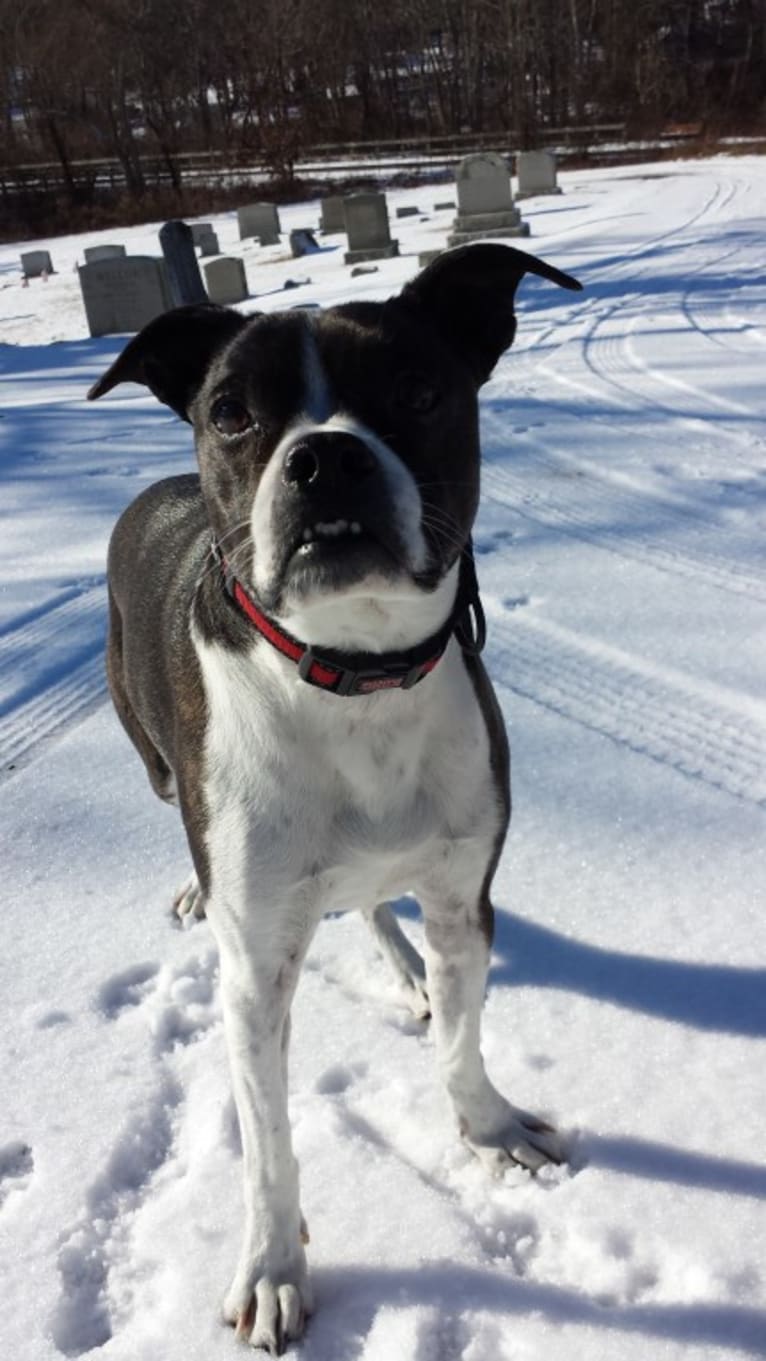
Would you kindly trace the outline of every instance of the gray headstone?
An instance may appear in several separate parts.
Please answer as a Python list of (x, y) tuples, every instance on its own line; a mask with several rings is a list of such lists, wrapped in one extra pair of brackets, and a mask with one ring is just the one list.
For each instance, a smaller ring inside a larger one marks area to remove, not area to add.
[(383, 258), (389, 258), (399, 254), (399, 243), (391, 239), (385, 195), (380, 193), (362, 193), (348, 196), (344, 200), (344, 213), (349, 249), (344, 256), (345, 263), (352, 264)]
[(447, 200), (434, 203), (433, 210), (436, 211), (455, 209), (456, 205), (455, 200)]
[(529, 151), (517, 153), (516, 166), (518, 181), (518, 189), (517, 198), (522, 198), (546, 194), (560, 194), (561, 190), (556, 183), (556, 161), (555, 156), (551, 151)]
[(244, 263), (240, 258), (223, 256), (208, 261), (202, 266), (209, 300), (214, 303), (225, 305), (231, 304), (245, 300), (249, 296)]
[(278, 212), (276, 206), (271, 203), (257, 203), (238, 209), (238, 219), (240, 239), (257, 237), (262, 245), (278, 244), (280, 233), (280, 224)]
[(416, 206), (405, 206), (396, 208), (396, 217), (399, 219), (419, 215), (420, 211)]
[(331, 195), (322, 199), (320, 205), (321, 214), (320, 223), (320, 231), (325, 234), (333, 234), (345, 232), (345, 222), (343, 200), (341, 195)]
[(304, 228), (291, 230), (289, 238), (292, 256), (297, 258), (319, 252), (320, 248), (312, 231)]
[(509, 170), (503, 158), (495, 152), (472, 154), (461, 160), (456, 171), (458, 211), (448, 243), (451, 246), (489, 237), (528, 235), (529, 225), (522, 223), (519, 211), (513, 205)]
[(84, 256), (86, 264), (97, 263), (103, 260), (118, 258), (124, 258), (127, 254), (125, 246), (120, 244), (104, 244), (84, 248)]
[(508, 167), (500, 155), (491, 152), (471, 155), (461, 159), (456, 172), (458, 213), (465, 216), (511, 210), (512, 205), (511, 182)]
[(172, 306), (164, 260), (152, 257), (126, 256), (83, 265), (78, 270), (80, 283), (90, 334), (96, 336), (113, 333), (136, 332)]
[(217, 235), (210, 223), (201, 224), (192, 224), (191, 228), (194, 245), (200, 252), (201, 257), (215, 256), (221, 253)]
[(29, 278), (38, 277), (44, 273), (53, 273), (53, 268), (50, 253), (46, 250), (37, 250), (21, 254), (21, 264), (24, 277)]
[(173, 305), (178, 306), (207, 302), (207, 296), (200, 272), (191, 229), (188, 224), (180, 220), (174, 220), (164, 224), (158, 234), (167, 268), (167, 272)]

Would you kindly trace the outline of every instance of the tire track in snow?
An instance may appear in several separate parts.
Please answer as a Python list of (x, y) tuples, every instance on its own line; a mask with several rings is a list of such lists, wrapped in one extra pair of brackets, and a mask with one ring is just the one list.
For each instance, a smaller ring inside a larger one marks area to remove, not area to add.
[[(675, 305), (664, 302), (661, 310), (647, 307), (647, 299), (640, 294), (630, 293), (597, 315), (586, 328), (582, 340), (582, 357), (587, 368), (603, 389), (613, 389), (616, 397), (609, 396), (609, 400), (620, 402), (626, 410), (635, 410), (640, 407), (654, 414), (660, 411), (672, 416), (686, 415), (686, 419), (694, 421), (705, 420), (714, 414), (718, 421), (748, 419), (756, 423), (761, 414), (748, 405), (706, 390), (703, 386), (669, 372), (640, 353), (639, 344), (653, 340), (654, 334), (673, 327), (683, 306), (684, 292), (679, 290)], [(696, 332), (687, 320), (686, 327), (676, 327), (675, 337), (684, 344), (689, 357), (696, 343), (706, 343), (705, 333)], [(741, 443), (744, 437), (738, 430), (723, 426), (727, 439)], [(680, 399), (692, 404), (694, 409), (687, 414), (677, 406)], [(648, 326), (646, 333), (638, 328)]]
[[(625, 251), (619, 260), (596, 271), (592, 284), (596, 295), (569, 309), (564, 316), (532, 333), (527, 344), (516, 347), (513, 358), (517, 378), (531, 368), (537, 379), (544, 372), (553, 384), (573, 390), (599, 406), (608, 401), (622, 413), (642, 408), (677, 415), (677, 407), (669, 394), (663, 402), (658, 394), (674, 390), (694, 399), (702, 414), (712, 409), (720, 416), (760, 418), (758, 411), (707, 392), (703, 386), (672, 378), (636, 354), (633, 334), (651, 299), (641, 287), (648, 269), (657, 269), (657, 247), (673, 246), (690, 228), (723, 220), (733, 200), (749, 190), (734, 171), (729, 171), (727, 179), (718, 180), (704, 202), (681, 222)], [(678, 309), (687, 322), (687, 333), (705, 346), (713, 339), (694, 320), (686, 306), (692, 289), (706, 270), (747, 249), (746, 243), (722, 255), (718, 239), (710, 241), (710, 257), (696, 264), (689, 286), (678, 285)], [(578, 344), (585, 377), (578, 377), (553, 361), (572, 339)], [(736, 444), (744, 442), (740, 430), (726, 428), (726, 437)], [(609, 302), (607, 297), (624, 281), (626, 291)], [(623, 317), (633, 309), (627, 334), (623, 334)]]
[(639, 658), (519, 610), (512, 614), (488, 602), (491, 617), (490, 644), (494, 656), (491, 669), (495, 683), (648, 757), (746, 801), (766, 806), (766, 706), (761, 721), (751, 700), (746, 713), (712, 696), (708, 688), (696, 685), (693, 679), (644, 664)]
[[(700, 580), (722, 590), (766, 602), (766, 578), (748, 565), (759, 550), (749, 538), (727, 528), (723, 530), (695, 512), (597, 475), (576, 462), (558, 456), (536, 439), (517, 435), (521, 442), (511, 464), (485, 462), (482, 474), (482, 493), (515, 513), (589, 542), (595, 546), (675, 574)], [(725, 553), (711, 547), (718, 535), (727, 548)], [(542, 473), (548, 485), (540, 485)]]
[(106, 595), (102, 578), (94, 584), (73, 588), (49, 600), (36, 610), (27, 612), (5, 626), (0, 637), (0, 779), (28, 761), (39, 746), (83, 716), (102, 700), (106, 690), (103, 656), (106, 621)]

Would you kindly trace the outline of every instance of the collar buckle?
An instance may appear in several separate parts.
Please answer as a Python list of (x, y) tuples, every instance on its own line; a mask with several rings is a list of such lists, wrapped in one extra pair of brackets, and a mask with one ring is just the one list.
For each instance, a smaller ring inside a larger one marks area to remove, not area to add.
[[(349, 668), (338, 669), (337, 662), (324, 658), (311, 647), (307, 646), (298, 664), (298, 673), (303, 681), (341, 696), (355, 696), (375, 693), (391, 689), (410, 689), (422, 679), (433, 667), (436, 660), (415, 665), (396, 663), (384, 664), (378, 667), (356, 670)], [(329, 685), (324, 677), (333, 672), (337, 675), (337, 680)], [(316, 666), (322, 672), (322, 679), (313, 672)]]

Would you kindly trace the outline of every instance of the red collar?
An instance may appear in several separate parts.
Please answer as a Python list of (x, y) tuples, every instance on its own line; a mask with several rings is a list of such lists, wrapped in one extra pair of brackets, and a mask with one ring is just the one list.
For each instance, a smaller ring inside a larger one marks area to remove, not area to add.
[(232, 600), (260, 634), (280, 653), (297, 664), (299, 677), (309, 684), (338, 695), (350, 696), (371, 694), (384, 690), (412, 688), (435, 668), (442, 656), (452, 635), (456, 634), (464, 651), (478, 653), (482, 648), (485, 636), (483, 611), (481, 607), (470, 545), (463, 563), (455, 607), (443, 627), (413, 649), (392, 653), (353, 653), (324, 648), (319, 652), (310, 645), (300, 642), (264, 614), (241, 583), (231, 572), (219, 545), (214, 542), (211, 551), (221, 567), (225, 588)]

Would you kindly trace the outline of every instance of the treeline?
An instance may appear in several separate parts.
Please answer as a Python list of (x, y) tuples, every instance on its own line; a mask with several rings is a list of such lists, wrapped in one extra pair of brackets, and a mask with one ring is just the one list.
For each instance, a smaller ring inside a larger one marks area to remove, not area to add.
[(766, 0), (182, 0), (0, 0), (0, 75), (3, 111), (0, 157), (7, 168), (39, 160), (56, 161), (73, 202), (85, 191), (73, 163), (87, 157), (117, 158), (132, 197), (140, 197), (146, 188), (142, 156), (160, 156), (174, 185), (180, 187), (179, 155), (185, 151), (251, 151), (285, 176), (304, 148), (325, 142), (512, 129), (523, 146), (533, 147), (546, 127), (620, 121), (633, 133), (657, 132), (667, 121), (702, 121), (712, 129), (753, 127), (763, 115), (766, 86)]

